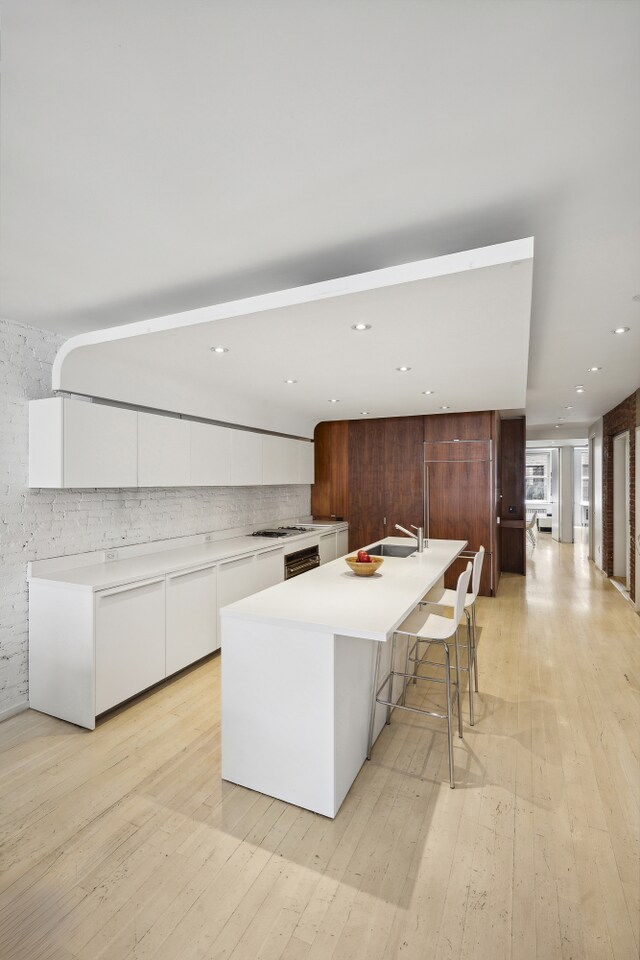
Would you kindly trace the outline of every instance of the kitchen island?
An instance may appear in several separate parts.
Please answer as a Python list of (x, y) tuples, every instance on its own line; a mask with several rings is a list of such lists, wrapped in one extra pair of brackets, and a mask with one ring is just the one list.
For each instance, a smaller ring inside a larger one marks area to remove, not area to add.
[[(376, 643), (385, 643), (381, 665), (382, 676), (391, 645), (386, 643), (402, 621), (466, 547), (466, 541), (430, 540), (423, 553), (404, 558), (386, 557), (380, 572), (369, 578), (355, 577), (342, 558), (222, 608), (222, 778), (330, 817), (335, 816), (366, 757)], [(385, 707), (377, 707), (373, 736), (377, 738), (385, 722)], [(407, 538), (391, 538), (383, 543), (407, 545)], [(400, 695), (399, 684), (393, 698)]]

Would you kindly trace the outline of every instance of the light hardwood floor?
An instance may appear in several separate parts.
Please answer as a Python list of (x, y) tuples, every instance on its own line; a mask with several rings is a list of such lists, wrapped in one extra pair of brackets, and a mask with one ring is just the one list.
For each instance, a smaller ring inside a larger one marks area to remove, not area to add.
[[(354, 960), (358, 958), (453, 958), (537, 960), (637, 957), (639, 940), (640, 621), (619, 593), (586, 562), (583, 546), (557, 545), (544, 535), (531, 555), (528, 579), (504, 575), (497, 600), (480, 600), (480, 684), (476, 724), (455, 747), (457, 789), (448, 789), (445, 733), (440, 722), (394, 713), (334, 822), (219, 780), (219, 656), (214, 658), (104, 719), (92, 733), (29, 711), (0, 724), (2, 847), (0, 899), (0, 957), (4, 960), (219, 960)], [(409, 698), (431, 698), (418, 684)]]

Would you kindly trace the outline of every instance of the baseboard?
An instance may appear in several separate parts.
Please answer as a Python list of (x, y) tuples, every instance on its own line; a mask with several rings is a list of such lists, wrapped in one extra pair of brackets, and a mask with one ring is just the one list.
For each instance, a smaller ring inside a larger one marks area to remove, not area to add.
[(0, 722), (1, 722), (17, 714), (26, 711), (29, 707), (28, 699), (23, 702), (6, 708), (0, 708)]

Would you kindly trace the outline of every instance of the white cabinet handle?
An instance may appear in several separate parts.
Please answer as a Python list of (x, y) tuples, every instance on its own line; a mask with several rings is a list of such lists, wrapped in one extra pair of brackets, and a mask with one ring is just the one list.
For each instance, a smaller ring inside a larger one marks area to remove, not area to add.
[(97, 592), (97, 597), (101, 598), (139, 589), (157, 583), (163, 583), (165, 579), (164, 575), (151, 579), (125, 584), (121, 586), (107, 590)]
[(213, 569), (216, 564), (209, 563), (173, 573), (167, 574), (167, 579), (172, 580), (202, 571)]
[(284, 547), (277, 547), (261, 551), (258, 552), (257, 556), (263, 556), (269, 554), (276, 553), (280, 552), (284, 554)]
[(251, 553), (252, 554), (248, 554), (222, 561), (218, 564), (220, 567), (225, 566), (242, 561), (254, 559), (255, 554)]
[(320, 539), (325, 539), (329, 537), (333, 537), (336, 535), (335, 531), (331, 531), (331, 532), (323, 534), (320, 535)]

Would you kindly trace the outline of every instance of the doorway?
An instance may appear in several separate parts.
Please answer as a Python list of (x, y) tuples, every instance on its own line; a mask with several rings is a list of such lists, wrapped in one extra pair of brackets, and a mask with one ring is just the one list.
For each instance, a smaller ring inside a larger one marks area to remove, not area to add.
[(629, 592), (630, 586), (630, 516), (629, 431), (614, 437), (613, 444), (613, 578)]

